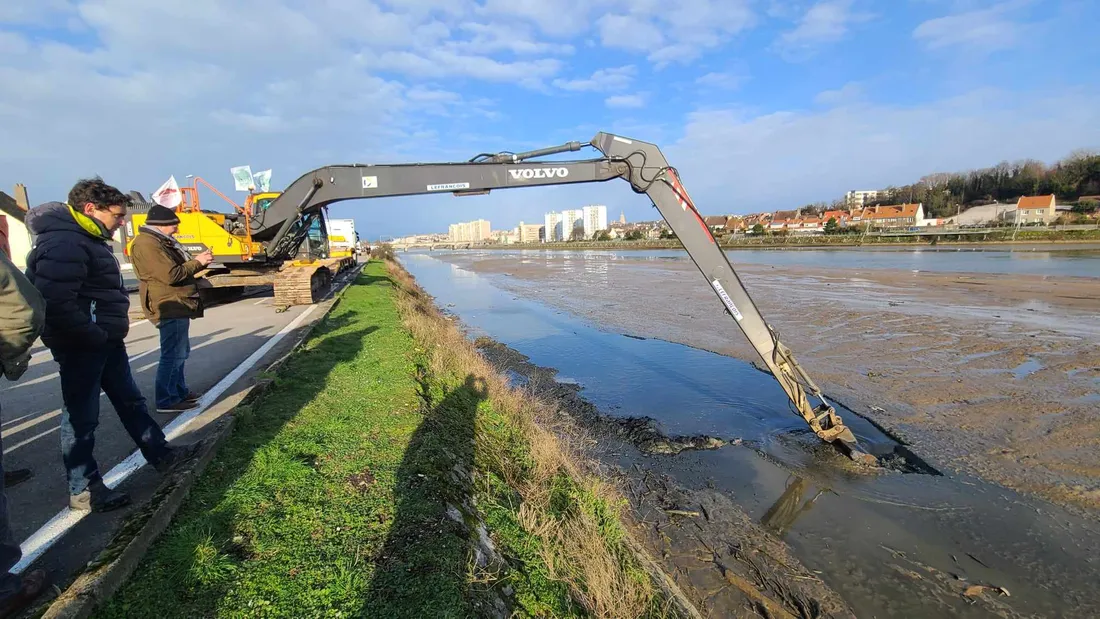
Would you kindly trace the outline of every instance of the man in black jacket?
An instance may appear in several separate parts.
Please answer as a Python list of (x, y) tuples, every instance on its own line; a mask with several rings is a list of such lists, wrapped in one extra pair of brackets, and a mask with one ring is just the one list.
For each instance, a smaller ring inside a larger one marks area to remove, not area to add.
[(145, 398), (133, 380), (124, 340), (129, 330), (129, 296), (109, 240), (123, 222), (132, 199), (98, 178), (79, 181), (69, 193), (68, 203), (48, 202), (28, 211), (25, 222), (36, 241), (28, 257), (27, 275), (46, 301), (46, 316), (42, 339), (58, 362), (63, 402), (61, 425), (62, 457), (67, 470), (71, 509), (106, 511), (129, 504), (129, 494), (106, 487), (93, 454), (100, 407), (100, 389), (108, 396), (125, 428), (148, 462), (163, 473), (195, 450), (170, 448), (162, 430), (149, 414)]

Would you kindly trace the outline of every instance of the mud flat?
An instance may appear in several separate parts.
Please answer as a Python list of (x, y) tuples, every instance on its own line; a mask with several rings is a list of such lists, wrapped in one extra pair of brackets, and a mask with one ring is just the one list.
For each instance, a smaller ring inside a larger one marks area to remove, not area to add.
[[(843, 269), (741, 265), (733, 263), (760, 309), (820, 386), (837, 400), (886, 429), (944, 470), (966, 473), (1095, 514), (1100, 505), (1100, 314), (1100, 273), (1097, 278), (999, 274), (914, 272), (878, 269)], [(630, 335), (667, 340), (751, 361), (756, 356), (732, 321), (716, 308), (716, 301), (692, 263), (682, 259), (650, 261), (623, 260), (611, 255), (526, 254), (521, 258), (455, 252), (436, 256), (472, 272), (489, 275), (496, 285)]]
[[(482, 350), (515, 381), (552, 396), (593, 434), (588, 448), (610, 476), (618, 478), (639, 514), (643, 536), (676, 580), (714, 616), (724, 616), (729, 588), (745, 579), (797, 616), (843, 616), (844, 608), (823, 612), (798, 610), (799, 599), (823, 609), (830, 598), (804, 590), (791, 598), (782, 593), (786, 583), (816, 579), (837, 593), (857, 617), (973, 617), (1088, 616), (1100, 605), (1100, 528), (1096, 520), (964, 473), (953, 473), (912, 445), (916, 461), (868, 472), (817, 440), (790, 410), (778, 383), (739, 358), (614, 327), (501, 287), (509, 276), (481, 274), (427, 255), (406, 255), (401, 261), (472, 338), (481, 337)], [(839, 410), (865, 446), (881, 454), (902, 448), (894, 438), (840, 403)], [(570, 271), (529, 284), (551, 288), (563, 278), (579, 278), (595, 289), (607, 274), (606, 265), (575, 260)], [(677, 316), (690, 301), (674, 296), (664, 304)], [(735, 341), (741, 334), (718, 331), (714, 337)], [(800, 563), (786, 563), (785, 551)]]

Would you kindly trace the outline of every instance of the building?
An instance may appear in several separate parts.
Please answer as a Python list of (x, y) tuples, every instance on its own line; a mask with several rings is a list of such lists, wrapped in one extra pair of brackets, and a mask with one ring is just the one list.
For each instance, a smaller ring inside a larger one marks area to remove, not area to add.
[(26, 258), (31, 249), (32, 242), (31, 235), (23, 223), (28, 208), (26, 188), (22, 185), (15, 185), (15, 198), (10, 197), (6, 193), (0, 192), (0, 251), (4, 252), (16, 267), (23, 271), (26, 267)]
[(886, 228), (893, 227), (908, 227), (924, 225), (924, 213), (922, 203), (914, 204), (891, 205), (885, 206), (878, 205), (865, 208), (862, 213), (861, 222), (872, 227)]
[(710, 228), (712, 232), (716, 232), (725, 229), (729, 216), (705, 216), (704, 221), (705, 225)]
[(952, 218), (954, 224), (965, 226), (979, 226), (1004, 221), (1015, 221), (1016, 204), (994, 203), (990, 204), (977, 206), (961, 211), (956, 217)]
[(606, 205), (590, 205), (582, 208), (583, 229), (585, 239), (593, 239), (598, 232), (608, 230), (608, 225)]
[(521, 220), (516, 230), (517, 243), (533, 243), (543, 241), (545, 226), (538, 224), (527, 224)]
[(881, 192), (876, 190), (859, 190), (861, 191), (852, 190), (845, 193), (845, 202), (848, 207), (863, 207), (866, 203), (877, 199)]
[(1038, 196), (1021, 196), (1018, 200), (1015, 213), (1015, 223), (1020, 224), (1050, 224), (1056, 217), (1056, 198), (1054, 194)]
[(561, 227), (562, 217), (560, 213), (553, 211), (544, 215), (544, 229), (543, 242), (552, 242), (561, 238)]
[(625, 211), (621, 211), (619, 221), (620, 224), (624, 225), (626, 224)]
[[(581, 209), (570, 209), (559, 212), (553, 211), (545, 215), (545, 228), (544, 237), (546, 242), (579, 240), (584, 236), (585, 226), (585, 211)], [(606, 219), (606, 209), (604, 213)]]
[(474, 221), (455, 224), (451, 224), (449, 227), (448, 239), (452, 242), (481, 242), (492, 238), (492, 233), (489, 220), (479, 219)]

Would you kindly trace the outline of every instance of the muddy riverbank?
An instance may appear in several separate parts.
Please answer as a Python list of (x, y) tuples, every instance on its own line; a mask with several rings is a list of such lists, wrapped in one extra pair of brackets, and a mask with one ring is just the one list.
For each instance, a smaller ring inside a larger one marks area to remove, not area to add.
[[(641, 516), (645, 535), (673, 538), (660, 557), (679, 561), (667, 569), (705, 598), (714, 585), (733, 584), (704, 545), (677, 545), (669, 527), (675, 523), (689, 539), (715, 510), (727, 520), (728, 532), (711, 531), (729, 543), (719, 561), (728, 567), (735, 552), (753, 552), (759, 540), (737, 536), (747, 522), (768, 532), (830, 589), (835, 590), (858, 617), (953, 616), (957, 617), (1082, 616), (1100, 605), (1100, 528), (1096, 521), (964, 473), (918, 467), (887, 467), (868, 472), (818, 440), (791, 411), (777, 382), (736, 357), (610, 327), (497, 285), (505, 276), (480, 274), (423, 254), (401, 257), (421, 285), (474, 337), (489, 337), (519, 355), (502, 367), (521, 385), (542, 371), (570, 395), (561, 400), (563, 409), (599, 411), (578, 417), (595, 433), (588, 446), (612, 477), (619, 476), (633, 503), (643, 495), (654, 502), (652, 516)], [(873, 445), (880, 454), (898, 443), (841, 403), (837, 408), (864, 445)], [(753, 575), (752, 566), (741, 562), (730, 575)], [(590, 274), (572, 277), (599, 277), (600, 266), (589, 262)]]
[[(827, 394), (884, 427), (940, 469), (970, 474), (1094, 514), (1100, 503), (1100, 361), (1100, 278), (1013, 274), (917, 272), (869, 268), (775, 267), (760, 264), (740, 265), (733, 263), (765, 316)], [(532, 252), (516, 257), (485, 252), (453, 252), (435, 256), (471, 272), (488, 275), (496, 285), (630, 335), (667, 340), (747, 360), (756, 358), (733, 322), (716, 308), (717, 301), (692, 263), (683, 259), (647, 261), (618, 259), (612, 254), (596, 255)]]

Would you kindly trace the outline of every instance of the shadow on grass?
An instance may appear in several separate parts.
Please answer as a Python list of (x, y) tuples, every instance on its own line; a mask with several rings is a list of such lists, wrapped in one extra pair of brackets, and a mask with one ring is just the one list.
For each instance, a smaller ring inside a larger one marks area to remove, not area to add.
[[(479, 404), (488, 398), (488, 389), (483, 378), (468, 375), (463, 384), (441, 393), (433, 385), (425, 368), (418, 366), (416, 376), (425, 413), (409, 444), (397, 473), (395, 520), (375, 561), (375, 569), (360, 615), (366, 617), (465, 617), (482, 615), (470, 594), (468, 566), (473, 552), (467, 540), (471, 534), (464, 525), (448, 515), (448, 506), (461, 506), (470, 490), (468, 477), (474, 463), (475, 422)], [(442, 396), (437, 403), (432, 396), (437, 394)]]
[(128, 581), (95, 616), (100, 617), (181, 617), (212, 616), (234, 582), (230, 576), (236, 562), (252, 558), (257, 550), (251, 547), (241, 508), (261, 502), (270, 502), (278, 510), (277, 489), (265, 487), (262, 482), (243, 488), (234, 485), (253, 467), (261, 449), (270, 444), (295, 417), (326, 388), (327, 378), (334, 368), (357, 357), (369, 336), (379, 329), (375, 325), (332, 335), (362, 321), (357, 310), (347, 310), (318, 323), (306, 347), (293, 354), (277, 372), (273, 388), (237, 409), (235, 428), (195, 485), (167, 531), (146, 556)]

